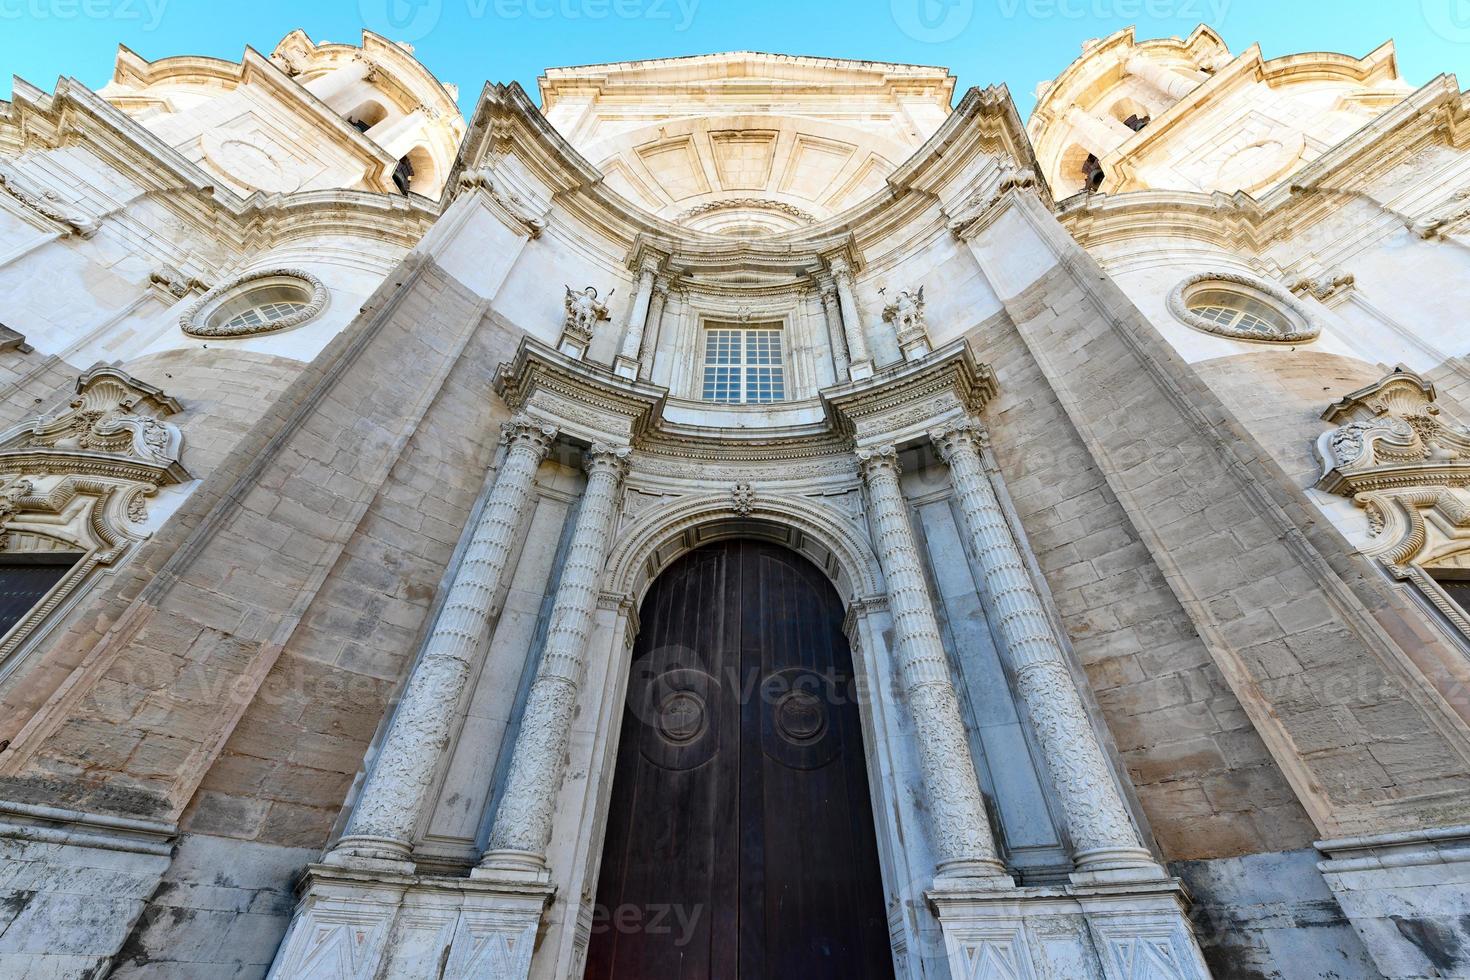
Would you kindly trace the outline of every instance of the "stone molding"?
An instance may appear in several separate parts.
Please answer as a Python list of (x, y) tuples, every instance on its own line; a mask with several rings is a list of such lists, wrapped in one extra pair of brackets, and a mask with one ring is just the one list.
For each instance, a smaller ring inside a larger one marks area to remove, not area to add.
[[(329, 292), (320, 279), (304, 269), (280, 267), (258, 270), (243, 274), (206, 292), (181, 315), (179, 322), (182, 331), (192, 337), (208, 339), (231, 339), (283, 332), (311, 321), (324, 311), (329, 301)], [(208, 319), (226, 302), (257, 285), (273, 279), (294, 280), (292, 284), (305, 288), (309, 295), (306, 308), (293, 315), (259, 325), (230, 328), (211, 326)]]
[(498, 366), (492, 387), (512, 411), (556, 425), (562, 432), (586, 443), (630, 444), (657, 422), (668, 393), (665, 389), (632, 379), (618, 377), (607, 370), (564, 354), (528, 337), (523, 339), (513, 360)]
[(929, 429), (948, 420), (977, 415), (997, 392), (993, 369), (976, 361), (966, 341), (958, 340), (932, 353), (921, 361), (886, 370), (872, 379), (823, 390), (822, 398), (840, 431), (850, 435), (859, 443), (878, 440), (895, 443), (924, 438)]
[(68, 236), (90, 239), (97, 234), (101, 226), (98, 220), (77, 211), (68, 210), (57, 193), (49, 190), (36, 192), (27, 187), (22, 177), (7, 165), (0, 164), (0, 188), (26, 209), (46, 220), (62, 226)]
[[(1204, 272), (1188, 276), (1174, 287), (1167, 299), (1168, 309), (1179, 321), (1199, 331), (1230, 339), (1256, 343), (1281, 344), (1299, 344), (1311, 342), (1321, 335), (1322, 325), (1320, 319), (1289, 290), (1260, 278), (1233, 272)], [(1190, 292), (1212, 283), (1221, 283), (1261, 294), (1270, 306), (1295, 325), (1295, 329), (1268, 336), (1259, 332), (1219, 325), (1196, 314), (1187, 305)]]

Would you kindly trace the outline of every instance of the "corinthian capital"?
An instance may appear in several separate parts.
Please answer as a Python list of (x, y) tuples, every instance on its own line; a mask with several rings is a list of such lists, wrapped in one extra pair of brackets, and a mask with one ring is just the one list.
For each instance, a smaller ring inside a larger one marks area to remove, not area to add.
[(955, 454), (963, 451), (977, 454), (990, 443), (988, 429), (982, 424), (969, 419), (960, 422), (950, 423), (930, 430), (928, 436), (941, 458), (947, 463), (951, 462)]
[(552, 424), (535, 419), (523, 414), (519, 414), (501, 424), (501, 431), (508, 446), (513, 448), (518, 445), (523, 445), (535, 451), (539, 457), (545, 457), (560, 431)]
[(631, 448), (624, 446), (612, 446), (601, 443), (594, 443), (584, 457), (584, 467), (589, 475), (596, 475), (599, 471), (610, 470), (615, 479), (621, 479), (627, 472), (631, 455)]
[(896, 477), (901, 471), (897, 448), (891, 444), (858, 449), (856, 453), (860, 470), (865, 478), (871, 478), (881, 473), (891, 473)]

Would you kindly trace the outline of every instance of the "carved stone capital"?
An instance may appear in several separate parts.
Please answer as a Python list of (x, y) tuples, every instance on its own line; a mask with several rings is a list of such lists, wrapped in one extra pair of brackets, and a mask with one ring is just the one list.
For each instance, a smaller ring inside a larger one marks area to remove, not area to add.
[(625, 446), (614, 446), (595, 442), (584, 456), (584, 468), (591, 477), (601, 472), (611, 472), (616, 480), (621, 480), (630, 467), (631, 449)]
[(865, 479), (871, 479), (882, 474), (891, 473), (895, 478), (902, 472), (897, 449), (892, 445), (882, 445), (880, 446), (861, 448), (856, 451), (860, 471)]
[(535, 453), (538, 460), (544, 458), (557, 438), (559, 430), (556, 426), (521, 414), (514, 417), (501, 424), (502, 434), (509, 448), (525, 447), (530, 449)]
[(989, 431), (984, 425), (972, 420), (952, 423), (930, 430), (928, 436), (942, 460), (950, 464), (955, 454), (963, 451), (978, 454), (989, 445)]

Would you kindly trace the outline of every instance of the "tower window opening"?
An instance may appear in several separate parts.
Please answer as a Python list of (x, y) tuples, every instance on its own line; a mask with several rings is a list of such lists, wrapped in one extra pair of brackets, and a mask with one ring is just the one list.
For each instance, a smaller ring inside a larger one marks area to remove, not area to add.
[(1082, 168), (1082, 173), (1085, 183), (1086, 189), (1090, 192), (1096, 191), (1101, 187), (1106, 175), (1096, 155), (1089, 154)]
[(400, 193), (405, 195), (409, 194), (414, 172), (414, 168), (408, 157), (401, 158), (393, 174), (393, 183)]

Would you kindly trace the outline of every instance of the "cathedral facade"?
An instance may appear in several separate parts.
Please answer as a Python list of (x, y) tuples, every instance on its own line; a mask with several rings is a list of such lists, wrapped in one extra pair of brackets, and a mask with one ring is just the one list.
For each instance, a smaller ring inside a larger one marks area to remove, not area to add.
[(547, 70), (537, 104), (518, 85), (486, 85), (470, 118), (408, 47), (370, 33), (347, 45), (290, 34), (269, 54), (149, 61), (123, 48), (107, 86), (17, 84), (0, 123), (0, 976), (21, 978), (867, 978), (925, 980), (1470, 977), (1470, 322), (1470, 119), (1453, 76), (1407, 85), (1390, 44), (1363, 56), (1234, 52), (1204, 26), (1184, 40), (1107, 36), (1042, 86), (1024, 124), (1003, 87), (966, 90), (943, 68), (741, 52)]

